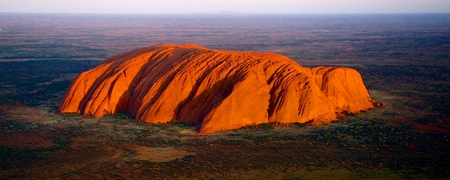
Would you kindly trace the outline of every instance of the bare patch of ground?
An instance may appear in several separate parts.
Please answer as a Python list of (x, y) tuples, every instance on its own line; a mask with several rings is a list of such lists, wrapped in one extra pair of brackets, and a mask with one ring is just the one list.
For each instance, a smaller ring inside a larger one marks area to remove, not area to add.
[(23, 106), (0, 106), (0, 110), (4, 112), (7, 116), (7, 118), (13, 119), (18, 121), (25, 122), (44, 124), (54, 124), (58, 123), (57, 121), (61, 119), (60, 116), (57, 115), (47, 108), (39, 108)]
[(173, 148), (172, 147), (160, 148), (141, 146), (136, 146), (134, 150), (136, 151), (138, 155), (135, 158), (139, 160), (144, 160), (154, 162), (166, 162), (171, 161), (182, 158), (189, 155), (195, 155), (195, 153), (189, 152), (185, 150)]

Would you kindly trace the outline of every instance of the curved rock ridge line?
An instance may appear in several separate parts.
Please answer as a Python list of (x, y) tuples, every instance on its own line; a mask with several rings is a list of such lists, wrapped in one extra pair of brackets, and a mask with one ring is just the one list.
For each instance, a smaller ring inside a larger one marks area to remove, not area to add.
[(206, 134), (221, 131), (225, 131), (265, 123), (299, 123), (311, 125), (322, 125), (335, 121), (340, 117), (350, 113), (354, 113), (373, 108), (373, 102), (363, 82), (360, 73), (353, 69), (342, 67), (326, 67), (306, 68), (299, 65), (287, 57), (272, 53), (238, 52), (209, 49), (195, 45), (173, 45), (167, 44), (143, 48), (117, 55), (105, 60), (98, 66), (81, 74), (73, 81), (61, 103), (59, 109), (60, 113), (78, 113), (98, 117), (123, 111), (129, 111), (138, 121), (149, 123), (187, 122), (202, 123), (198, 132)]

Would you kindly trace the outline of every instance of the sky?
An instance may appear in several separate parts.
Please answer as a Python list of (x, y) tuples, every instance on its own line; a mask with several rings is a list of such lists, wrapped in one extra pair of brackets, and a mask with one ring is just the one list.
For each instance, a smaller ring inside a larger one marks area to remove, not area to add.
[(288, 14), (308, 14), (339, 13), (435, 13), (450, 12), (450, 0), (0, 0), (0, 12), (40, 13), (101, 13), (124, 14), (174, 14), (197, 13), (214, 13), (225, 12), (248, 13), (265, 13)]

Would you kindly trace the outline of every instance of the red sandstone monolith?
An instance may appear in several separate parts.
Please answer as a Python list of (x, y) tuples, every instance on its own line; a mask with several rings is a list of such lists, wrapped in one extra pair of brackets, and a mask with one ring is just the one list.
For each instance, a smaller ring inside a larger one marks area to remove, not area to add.
[(108, 58), (95, 68), (82, 73), (73, 81), (61, 103), (59, 111), (63, 113), (79, 113), (98, 117), (123, 111), (127, 111), (133, 114), (138, 121), (150, 123), (185, 122), (201, 123), (200, 132), (205, 134), (220, 131), (225, 131), (265, 123), (300, 123), (312, 125), (318, 125), (327, 124), (348, 113), (354, 113), (373, 108), (373, 103), (359, 73), (355, 69), (340, 67), (324, 67), (308, 68), (302, 67), (287, 57), (278, 54), (268, 53), (240, 52), (207, 49), (196, 45), (157, 45), (128, 52)]

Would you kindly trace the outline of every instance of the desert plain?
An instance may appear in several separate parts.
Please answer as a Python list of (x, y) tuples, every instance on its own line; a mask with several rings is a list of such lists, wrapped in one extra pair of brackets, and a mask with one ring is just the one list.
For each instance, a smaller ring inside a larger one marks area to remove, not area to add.
[[(262, 179), (445, 179), (449, 177), (450, 87), (450, 33), (450, 14), (372, 14), (350, 15), (165, 15), (89, 15), (63, 14), (5, 14), (0, 15), (0, 178), (5, 179)], [(238, 51), (269, 52), (285, 55), (305, 67), (326, 66), (342, 66), (354, 68), (359, 71), (372, 98), (385, 105), (363, 113), (350, 115), (334, 123), (322, 126), (307, 126), (296, 124), (285, 127), (278, 124), (266, 124), (206, 135), (198, 134), (198, 124), (177, 122), (160, 124), (146, 124), (135, 121), (130, 113), (122, 112), (98, 118), (76, 114), (60, 114), (57, 109), (68, 87), (78, 74), (96, 66), (103, 60), (117, 54), (142, 47), (166, 43), (183, 44), (197, 44), (209, 48)]]

